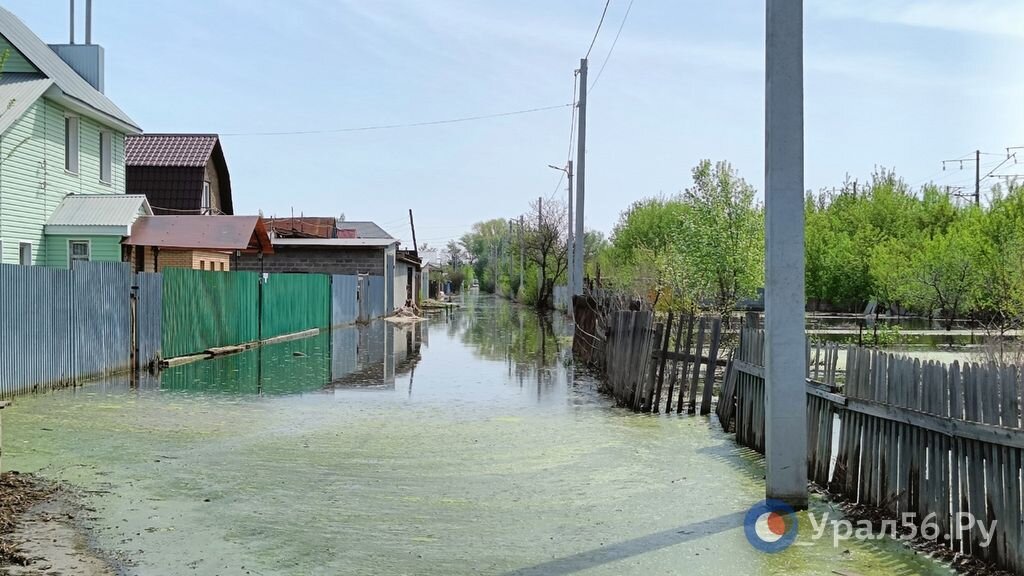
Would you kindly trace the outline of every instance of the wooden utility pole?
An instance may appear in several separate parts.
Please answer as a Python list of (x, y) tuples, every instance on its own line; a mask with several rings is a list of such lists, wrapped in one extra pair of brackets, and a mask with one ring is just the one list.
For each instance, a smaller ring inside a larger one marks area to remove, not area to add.
[(584, 262), (583, 242), (584, 236), (585, 173), (586, 132), (587, 80), (587, 58), (581, 58), (579, 74), (578, 129), (577, 157), (576, 168), (576, 201), (575, 236), (576, 240), (573, 255), (574, 273), (569, 277), (573, 278), (574, 285), (570, 286), (571, 296), (582, 294)]
[(766, 264), (765, 311), (766, 362), (765, 419), (766, 497), (784, 502), (795, 509), (806, 509), (808, 498), (807, 484), (806, 363), (805, 352), (804, 217), (803, 26), (802, 0), (766, 0), (766, 69), (765, 118), (766, 124), (765, 169)]
[(416, 238), (415, 226), (414, 223), (413, 210), (409, 208), (409, 217), (412, 236), (413, 242), (413, 249), (416, 256), (418, 259), (418, 246)]

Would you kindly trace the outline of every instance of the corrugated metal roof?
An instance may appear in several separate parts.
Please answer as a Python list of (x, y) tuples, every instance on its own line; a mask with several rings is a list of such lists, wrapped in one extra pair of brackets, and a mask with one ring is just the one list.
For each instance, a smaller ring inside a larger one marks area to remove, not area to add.
[(94, 88), (66, 63), (44, 42), (10, 11), (0, 7), (0, 32), (14, 48), (47, 77), (51, 79), (65, 95), (84, 104), (100, 113), (118, 121), (137, 131), (142, 131), (129, 116), (103, 94)]
[(232, 251), (236, 250), (272, 253), (272, 246), (262, 219), (258, 216), (188, 216), (149, 216), (139, 218), (132, 227), (131, 234), (123, 243), (129, 245), (169, 248)]
[(279, 236), (333, 238), (336, 234), (336, 225), (337, 219), (333, 217), (286, 217), (282, 218), (266, 218), (268, 228)]
[(125, 137), (125, 166), (191, 167), (205, 167), (209, 160), (218, 141), (217, 134), (142, 134)]
[(130, 226), (141, 215), (151, 215), (152, 212), (145, 195), (101, 194), (67, 195), (58, 206), (46, 223), (46, 227), (75, 226)]
[(356, 231), (356, 238), (363, 238), (395, 239), (375, 223), (370, 221), (340, 221), (336, 224), (339, 230), (352, 229)]
[[(0, 110), (4, 110), (0, 118), (0, 134), (4, 133), (12, 125), (38, 100), (49, 87), (53, 85), (53, 81), (40, 74), (20, 73), (5, 73), (0, 75)], [(10, 108), (6, 107), (10, 104)]]

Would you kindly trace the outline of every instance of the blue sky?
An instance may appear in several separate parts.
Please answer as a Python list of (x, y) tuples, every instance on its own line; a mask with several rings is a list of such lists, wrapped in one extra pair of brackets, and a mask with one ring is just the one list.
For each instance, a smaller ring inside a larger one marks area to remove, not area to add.
[[(604, 4), (603, 0), (525, 1), (445, 0), (149, 0), (142, 2), (95, 0), (94, 40), (106, 48), (107, 93), (148, 132), (222, 132), (238, 213), (333, 215), (375, 220), (408, 243), (407, 208), (415, 210), (419, 241), (438, 246), (483, 218), (519, 216), (533, 199), (552, 196), (560, 175), (546, 166), (565, 162), (569, 137), (569, 108), (474, 122), (395, 130), (288, 136), (227, 136), (238, 133), (315, 130), (436, 120), (565, 104), (570, 101), (574, 71), (587, 48)], [(980, 149), (997, 154), (1024, 141), (1024, 2), (1000, 0), (807, 0), (805, 4), (806, 98), (806, 186), (813, 189), (840, 185), (846, 174), (863, 179), (878, 165), (892, 167), (914, 186), (932, 178), (941, 184), (972, 185), (972, 169), (942, 171), (940, 161)], [(760, 191), (763, 181), (763, 0), (634, 0), (628, 21), (588, 104), (587, 225), (608, 232), (622, 210), (639, 197), (677, 192), (690, 183), (689, 171), (701, 158), (727, 159)], [(3, 3), (48, 42), (65, 42), (68, 28), (66, 0), (8, 0)], [(630, 0), (613, 0), (591, 57), (592, 80), (607, 54)], [(987, 155), (981, 161), (986, 172), (1001, 160)], [(997, 172), (1024, 172), (1024, 162)]]

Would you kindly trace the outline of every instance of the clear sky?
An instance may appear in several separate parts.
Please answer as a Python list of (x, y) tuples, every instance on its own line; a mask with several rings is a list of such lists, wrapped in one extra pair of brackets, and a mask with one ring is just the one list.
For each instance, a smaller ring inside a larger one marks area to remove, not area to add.
[[(565, 162), (569, 139), (570, 108), (472, 122), (392, 130), (279, 136), (229, 136), (238, 133), (321, 130), (438, 120), (570, 103), (574, 72), (594, 33), (605, 0), (145, 0), (94, 0), (94, 41), (106, 47), (106, 93), (148, 132), (221, 132), (231, 173), (236, 213), (334, 215), (375, 220), (409, 245), (407, 209), (415, 210), (419, 241), (441, 246), (480, 219), (519, 216), (534, 198), (553, 195), (560, 174), (546, 166)], [(940, 161), (980, 150), (1004, 154), (1006, 146), (1024, 146), (1024, 6), (1023, 0), (806, 0), (805, 5), (806, 99), (806, 186), (812, 189), (840, 185), (846, 174), (863, 179), (878, 165), (894, 168), (914, 186), (933, 177), (940, 184), (973, 185), (973, 166), (942, 172)], [(763, 0), (635, 0), (616, 47), (588, 101), (587, 226), (609, 231), (621, 210), (640, 197), (674, 193), (689, 185), (689, 171), (701, 158), (727, 159), (759, 190), (763, 183)], [(67, 0), (7, 0), (3, 3), (49, 43), (68, 41)], [(630, 0), (612, 0), (589, 64), (592, 80), (605, 59)], [(986, 154), (982, 162), (984, 174), (1002, 160)], [(998, 170), (1024, 172), (1023, 163)]]

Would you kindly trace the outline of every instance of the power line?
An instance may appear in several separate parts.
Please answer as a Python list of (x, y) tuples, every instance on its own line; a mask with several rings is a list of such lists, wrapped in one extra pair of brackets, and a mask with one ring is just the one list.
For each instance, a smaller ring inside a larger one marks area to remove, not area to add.
[(634, 0), (630, 0), (622, 20), (615, 36), (612, 44), (593, 82), (590, 86), (589, 91), (592, 92), (594, 87), (599, 80), (615, 48), (620, 35), (628, 17)]
[(220, 136), (236, 137), (249, 136), (272, 136), (305, 135), (343, 133), (418, 127), (460, 123), (534, 113), (574, 106), (572, 102), (564, 104), (504, 112), (447, 119), (395, 124), (388, 124), (316, 130), (277, 131), (251, 132), (221, 133)]
[(588, 58), (593, 48), (601, 28), (607, 12), (611, 0), (606, 0), (601, 16), (590, 45), (584, 58)]
[[(578, 84), (578, 75), (574, 72), (574, 78), (572, 98), (573, 106), (571, 112), (571, 119), (569, 139), (567, 155), (565, 165), (567, 166), (572, 157), (575, 139), (574, 139), (576, 123), (576, 96)], [(566, 172), (560, 170), (560, 177), (553, 191), (548, 198), (550, 202), (560, 190), (562, 183), (566, 177)]]

